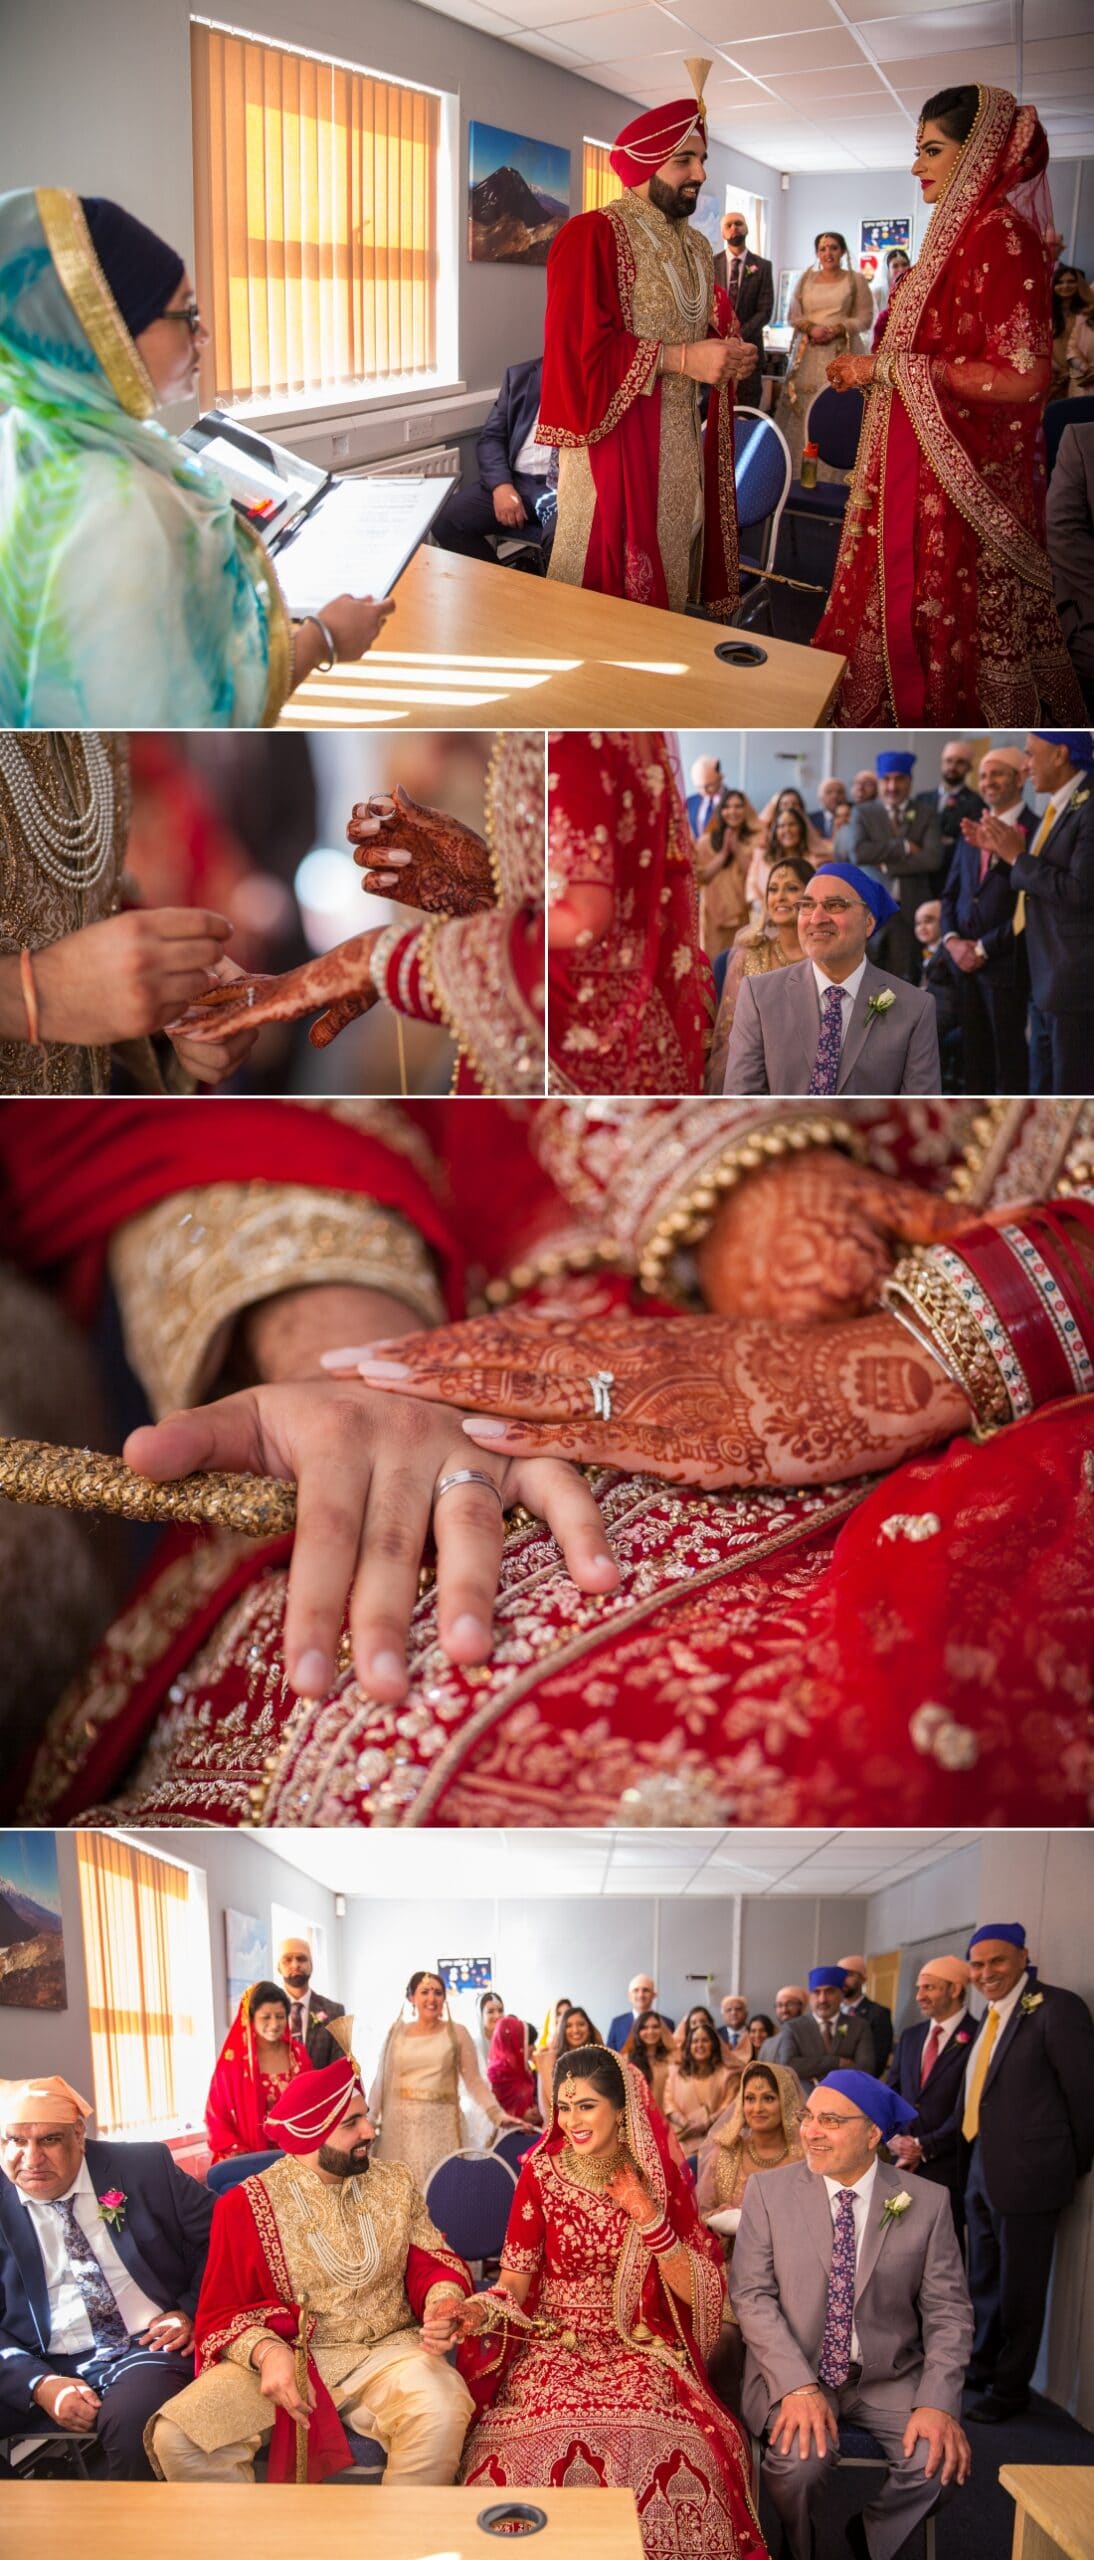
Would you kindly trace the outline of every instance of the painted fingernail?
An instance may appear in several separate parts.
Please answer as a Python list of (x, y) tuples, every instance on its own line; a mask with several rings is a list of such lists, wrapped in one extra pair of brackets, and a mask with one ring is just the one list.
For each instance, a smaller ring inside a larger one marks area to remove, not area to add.
[(411, 862), (412, 856), (408, 851), (394, 847), (385, 848), (384, 859), (386, 863), (398, 868), (405, 867)]
[(307, 1651), (297, 1660), (291, 1683), (299, 1695), (307, 1697), (324, 1697), (333, 1677), (333, 1662), (316, 1647)]
[(369, 1348), (358, 1357), (357, 1366), (362, 1375), (383, 1379), (407, 1379), (413, 1374), (409, 1364), (375, 1357)]
[(406, 1666), (402, 1658), (393, 1651), (384, 1651), (372, 1657), (370, 1669), (373, 1680), (388, 1684), (405, 1682)]
[(452, 1645), (481, 1652), (488, 1650), (491, 1639), (491, 1632), (484, 1622), (470, 1614), (463, 1614), (456, 1620), (451, 1631)]
[(506, 1421), (499, 1419), (470, 1419), (464, 1420), (461, 1427), (466, 1434), (480, 1440), (499, 1440), (507, 1436), (510, 1426)]
[(385, 871), (370, 874), (370, 885), (378, 889), (389, 889), (398, 884), (398, 873)]
[(370, 1354), (371, 1346), (365, 1345), (329, 1350), (320, 1354), (320, 1363), (324, 1368), (354, 1369)]

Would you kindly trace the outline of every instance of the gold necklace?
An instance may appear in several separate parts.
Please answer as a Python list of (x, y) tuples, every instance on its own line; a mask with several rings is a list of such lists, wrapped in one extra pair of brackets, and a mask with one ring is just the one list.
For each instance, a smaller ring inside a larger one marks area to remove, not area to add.
[(757, 2168), (778, 2165), (788, 2157), (789, 2145), (785, 2143), (781, 2152), (777, 2155), (757, 2155), (753, 2148), (751, 2137), (745, 2137), (744, 2147)]
[(574, 2183), (594, 2192), (605, 2189), (626, 2160), (626, 2153), (621, 2145), (609, 2154), (598, 2154), (585, 2158), (578, 2154), (568, 2145), (558, 2156), (556, 2164), (560, 2175), (569, 2182)]

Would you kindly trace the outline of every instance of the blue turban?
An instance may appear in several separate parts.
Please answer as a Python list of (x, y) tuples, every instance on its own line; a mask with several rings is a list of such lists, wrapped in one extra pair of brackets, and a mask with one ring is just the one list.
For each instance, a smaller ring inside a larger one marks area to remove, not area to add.
[(846, 1986), (847, 1976), (842, 1967), (820, 1966), (812, 1969), (808, 1976), (808, 1985), (810, 1992), (827, 1987), (836, 1988), (842, 1991)]
[(894, 774), (901, 773), (910, 776), (917, 760), (914, 752), (889, 750), (878, 754), (875, 760), (876, 775), (880, 778)]
[(842, 2069), (827, 2074), (821, 2086), (824, 2094), (833, 2089), (842, 2094), (879, 2128), (887, 2141), (891, 2135), (907, 2130), (916, 2120), (916, 2110), (896, 2090), (884, 2085), (873, 2076), (857, 2069)]
[(184, 277), (185, 261), (142, 222), (108, 199), (84, 197), (81, 201), (92, 244), (108, 286), (130, 336), (135, 338), (162, 313)]
[(968, 1944), (967, 1955), (971, 1956), (973, 1948), (981, 1941), (992, 1940), (1008, 1942), (1020, 1950), (1025, 1948), (1027, 1942), (1024, 1927), (1020, 1922), (1008, 1923), (993, 1923), (983, 1924), (975, 1931)]
[(1078, 768), (1088, 770), (1094, 768), (1094, 735), (1088, 730), (1062, 730), (1032, 731), (1032, 735), (1065, 749), (1072, 764)]
[(882, 882), (870, 872), (853, 863), (827, 862), (816, 867), (814, 877), (832, 876), (844, 882), (860, 899), (873, 915), (876, 927), (880, 927), (899, 912), (898, 905)]

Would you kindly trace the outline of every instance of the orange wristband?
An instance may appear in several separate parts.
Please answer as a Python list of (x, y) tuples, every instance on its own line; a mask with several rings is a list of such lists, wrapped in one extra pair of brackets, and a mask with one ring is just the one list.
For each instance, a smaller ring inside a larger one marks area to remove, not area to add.
[(38, 996), (34, 978), (31, 951), (24, 945), (20, 952), (20, 980), (28, 1028), (29, 1044), (39, 1049), (42, 1045), (40, 1030)]

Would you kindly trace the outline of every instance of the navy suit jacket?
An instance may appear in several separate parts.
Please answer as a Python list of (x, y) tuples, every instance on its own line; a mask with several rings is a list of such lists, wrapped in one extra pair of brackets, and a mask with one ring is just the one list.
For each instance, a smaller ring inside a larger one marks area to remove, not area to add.
[(481, 483), (488, 491), (513, 481), (515, 459), (535, 425), (539, 409), (542, 368), (542, 357), (507, 367), (496, 400), (480, 432), (476, 447)]
[[(978, 2144), (984, 2187), (995, 2210), (1003, 2215), (1060, 2211), (1070, 2202), (1077, 2182), (1094, 2164), (1094, 2022), (1084, 2001), (1071, 1991), (1042, 1983), (1033, 1971), (1026, 1990), (1039, 2004), (1027, 2012), (1018, 2001), (995, 2049), (981, 2096)], [(967, 2163), (970, 2148), (962, 2141), (962, 2156)]]
[[(110, 2227), (113, 2243), (131, 2275), (158, 2308), (194, 2314), (205, 2264), (214, 2199), (204, 2187), (177, 2167), (163, 2144), (88, 2140), (85, 2156), (98, 2195), (116, 2186), (127, 2197), (122, 2228)], [(50, 2314), (45, 2270), (34, 2225), (12, 2182), (0, 2173), (0, 2394), (5, 2402), (26, 2403), (34, 2383), (49, 2369)]]
[(892, 2051), (893, 2041), (893, 2023), (891, 2011), (883, 2005), (865, 1996), (846, 2013), (862, 2018), (868, 2026), (873, 2041), (875, 2074), (879, 2077), (883, 2076)]
[[(631, 2032), (634, 2022), (634, 2013), (629, 2010), (613, 2018), (608, 2032), (607, 2043), (609, 2049), (616, 2052), (621, 2052)], [(657, 2014), (663, 2019), (665, 2025), (671, 2032), (674, 2028), (676, 2022), (662, 2010), (658, 2010)]]
[(920, 2085), (923, 2050), (931, 2022), (926, 2019), (905, 2030), (899, 2037), (886, 2079), (917, 2110), (912, 2130), (923, 2151), (923, 2166), (935, 2181), (959, 2192), (963, 2182), (959, 2143), (960, 2121), (964, 2104), (964, 2083), (970, 2048), (977, 2033), (977, 2022), (966, 2012), (948, 2039), (923, 2089)]
[[(941, 904), (941, 938), (953, 935), (982, 943), (988, 957), (978, 975), (990, 986), (1024, 988), (1029, 984), (1027, 934), (1014, 935), (1013, 922), (1018, 891), (1009, 865), (993, 857), (982, 883), (980, 879), (980, 852), (962, 836), (955, 846)], [(1024, 807), (1015, 822), (1030, 841), (1040, 821)]]
[[(725, 784), (720, 784), (713, 794), (693, 792), (687, 796), (686, 804), (689, 824), (693, 836), (697, 838), (709, 826), (716, 815), (724, 793)], [(705, 810), (705, 817), (699, 814)]]
[(1040, 1010), (1054, 1015), (1090, 1010), (1094, 958), (1094, 777), (1085, 774), (1036, 858), (1029, 851), (1018, 857), (1011, 870), (1013, 887), (1026, 893), (1026, 933), (1033, 1000)]

